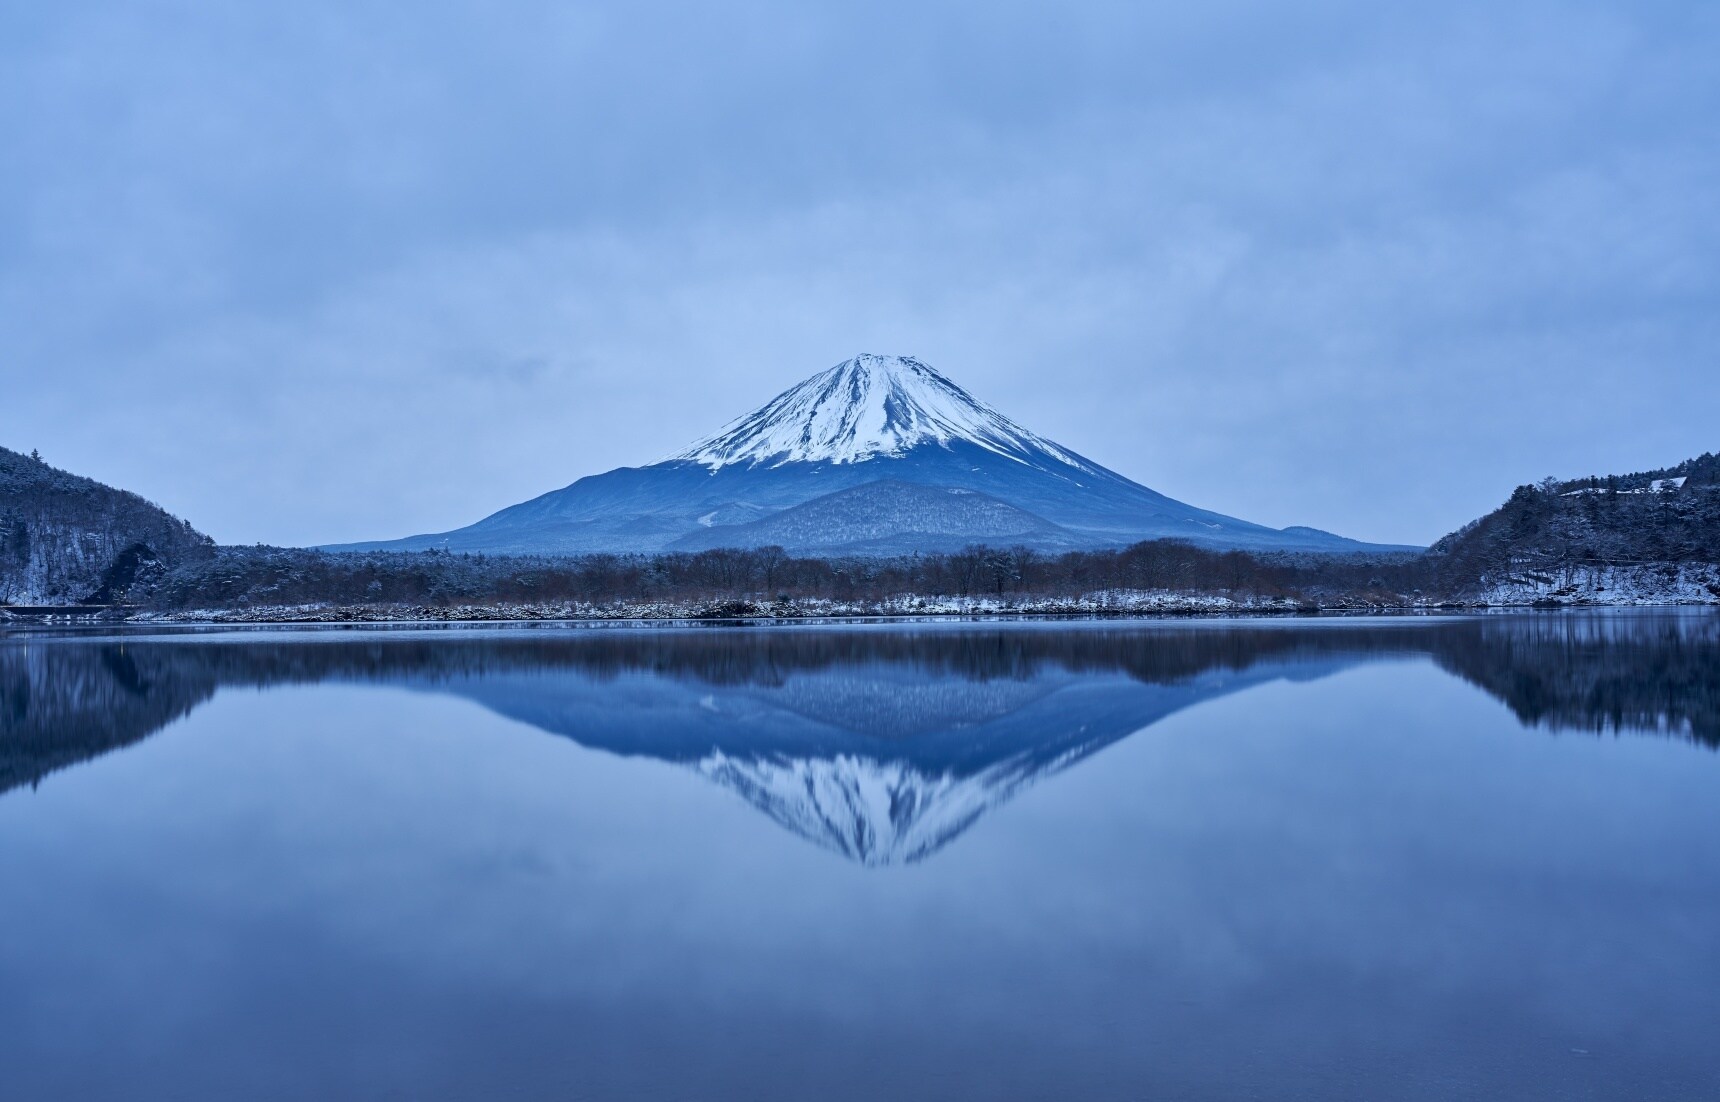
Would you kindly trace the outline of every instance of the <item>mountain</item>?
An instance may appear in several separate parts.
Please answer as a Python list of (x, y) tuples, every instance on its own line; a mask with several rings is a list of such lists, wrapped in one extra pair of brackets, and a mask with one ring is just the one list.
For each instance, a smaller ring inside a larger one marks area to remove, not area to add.
[(213, 541), (138, 495), (51, 467), (37, 457), (0, 448), (0, 604), (43, 605), (124, 600), (129, 593), (146, 589), (175, 564), (210, 553)]
[(1167, 536), (1222, 548), (1342, 552), (1383, 549), (1306, 527), (1273, 529), (1188, 505), (1153, 491), (1029, 430), (978, 400), (927, 364), (909, 357), (862, 354), (811, 377), (713, 435), (657, 463), (594, 475), (451, 532), (340, 546), (336, 550), (439, 549), (509, 553), (649, 552), (778, 544), (796, 552), (899, 554), (988, 542), (1018, 544), (1042, 550), (1116, 546)]

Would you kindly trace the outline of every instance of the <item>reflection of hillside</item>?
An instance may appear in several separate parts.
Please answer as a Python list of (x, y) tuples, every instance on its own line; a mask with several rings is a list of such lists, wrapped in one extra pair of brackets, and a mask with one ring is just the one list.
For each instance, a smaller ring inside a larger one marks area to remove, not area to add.
[(863, 861), (907, 860), (935, 850), (1000, 799), (1183, 707), (1274, 678), (1311, 676), (1374, 659), (1425, 656), (1504, 701), (1524, 723), (1557, 729), (1659, 732), (1720, 746), (1720, 621), (1709, 615), (1559, 615), (1440, 620), (1279, 622), (1270, 624), (1042, 624), (728, 630), (535, 630), (498, 634), (457, 631), (208, 638), (194, 635), (105, 641), (19, 637), (0, 641), (0, 792), (148, 736), (227, 686), (262, 687), (333, 680), (392, 684), (464, 696), (505, 715), (603, 750), (676, 762), (731, 788), (782, 824)]
[(198, 663), (180, 663), (153, 647), (12, 645), (0, 645), (0, 794), (25, 784), (33, 785), (49, 773), (140, 741), (212, 697), (217, 683)]
[(1524, 724), (1556, 730), (1659, 732), (1686, 737), (1710, 747), (1720, 747), (1720, 618), (1699, 614), (1658, 617), (1555, 616), (1498, 618), (1477, 623), (1473, 641), (1433, 649), (1438, 665), (1504, 701)]

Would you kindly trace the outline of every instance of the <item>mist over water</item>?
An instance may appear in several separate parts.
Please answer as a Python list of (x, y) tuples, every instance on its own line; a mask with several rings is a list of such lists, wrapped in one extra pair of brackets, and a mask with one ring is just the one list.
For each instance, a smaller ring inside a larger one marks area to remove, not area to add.
[(0, 1064), (13, 1097), (1420, 1098), (1704, 1097), (1720, 1088), (1708, 1027), (1720, 1017), (1720, 617), (1705, 611), (1395, 619), (286, 631), (0, 634)]

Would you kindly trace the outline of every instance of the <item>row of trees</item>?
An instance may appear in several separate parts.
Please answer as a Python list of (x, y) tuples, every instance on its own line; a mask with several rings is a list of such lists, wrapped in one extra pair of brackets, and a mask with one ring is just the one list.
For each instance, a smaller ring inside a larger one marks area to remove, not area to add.
[(1299, 598), (1341, 593), (1387, 595), (1421, 590), (1427, 570), (1417, 556), (1367, 560), (1322, 556), (1290, 557), (1210, 550), (1179, 541), (1159, 539), (1123, 549), (1046, 555), (1026, 548), (973, 547), (959, 552), (886, 558), (823, 559), (792, 556), (779, 547), (645, 555), (601, 554), (577, 557), (492, 556), (442, 552), (334, 553), (278, 548), (222, 548), (212, 556), (179, 566), (156, 590), (152, 603), (170, 608), (306, 604), (613, 603), (627, 601), (773, 601), (818, 598), (847, 602), (877, 600), (909, 594), (931, 597), (1067, 597), (1123, 589)]

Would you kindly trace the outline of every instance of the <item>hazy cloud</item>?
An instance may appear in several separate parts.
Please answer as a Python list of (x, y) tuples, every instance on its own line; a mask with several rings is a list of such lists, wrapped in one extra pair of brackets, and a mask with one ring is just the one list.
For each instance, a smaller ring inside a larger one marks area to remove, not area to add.
[(0, 442), (147, 494), (224, 540), (298, 543), (386, 537), (452, 527), (590, 472), (658, 459), (808, 374), (860, 350), (915, 353), (1035, 429), (1173, 496), (1268, 524), (1315, 524), (1366, 539), (1427, 541), (1491, 506), (1519, 481), (1664, 464), (1716, 446), (1720, 404), (1720, 9), (1700, 4), (1451, 4), (1416, 12), (1359, 4), (1059, 5), (304, 5), (273, 11), (192, 4), (0, 5)]

